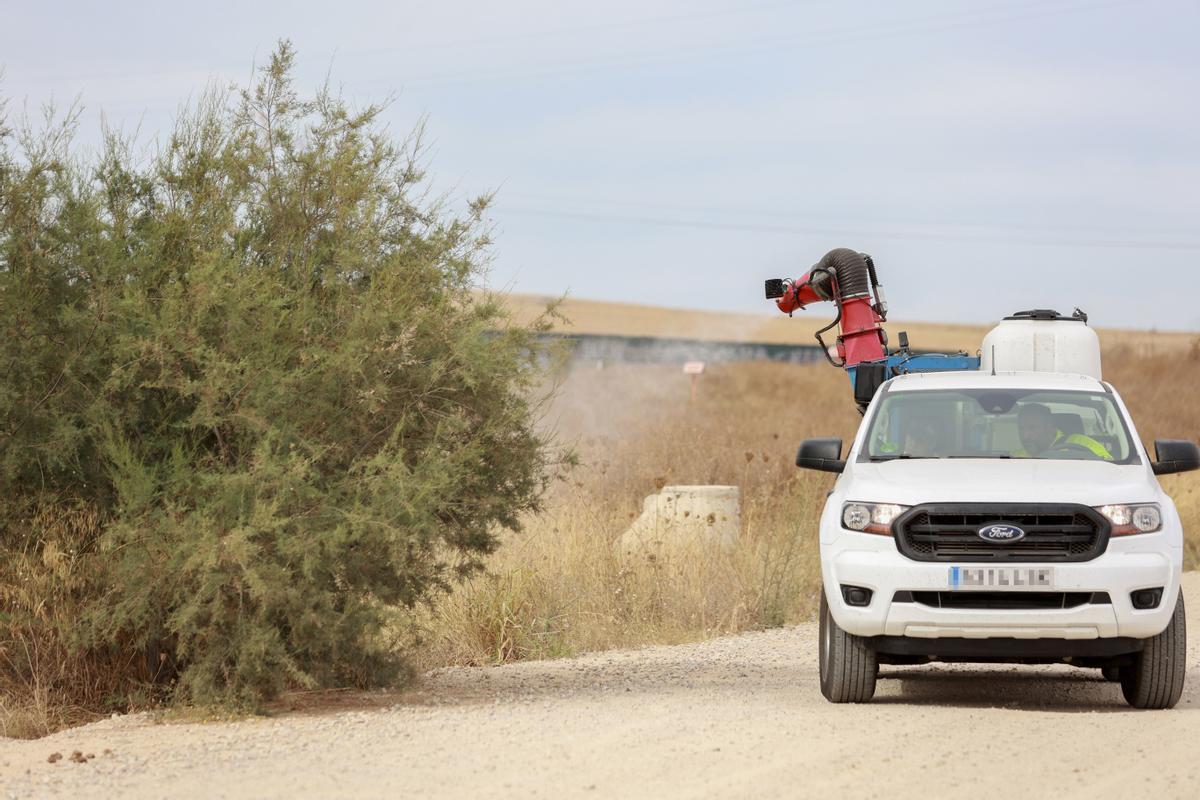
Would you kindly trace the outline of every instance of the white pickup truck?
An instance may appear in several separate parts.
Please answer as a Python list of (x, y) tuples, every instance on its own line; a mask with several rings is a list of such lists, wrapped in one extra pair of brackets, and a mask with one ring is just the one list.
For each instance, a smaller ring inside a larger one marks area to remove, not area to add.
[[(884, 382), (871, 401), (852, 446), (843, 459), (841, 439), (812, 439), (801, 444), (797, 466), (840, 473), (820, 520), (820, 550), (824, 591), (821, 605), (819, 662), (822, 693), (832, 702), (865, 702), (873, 696), (879, 664), (918, 664), (934, 661), (1061, 663), (1102, 670), (1105, 677), (1119, 683), (1126, 701), (1137, 708), (1170, 708), (1180, 700), (1185, 674), (1185, 618), (1180, 583), (1183, 529), (1175, 506), (1155, 475), (1200, 468), (1200, 447), (1186, 441), (1157, 441), (1153, 460), (1140, 442), (1130, 415), (1115, 389), (1100, 379), (1098, 345), (1060, 340), (1056, 359), (1053, 337), (1034, 346), (1031, 331), (1014, 329), (986, 342), (980, 370), (901, 375)], [(1003, 372), (996, 346), (1016, 363), (1020, 370)]]

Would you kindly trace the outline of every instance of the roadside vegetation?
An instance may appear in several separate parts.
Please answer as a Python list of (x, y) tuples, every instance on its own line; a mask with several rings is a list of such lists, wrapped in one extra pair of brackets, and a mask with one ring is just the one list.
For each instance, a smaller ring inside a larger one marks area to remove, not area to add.
[[(695, 402), (677, 365), (576, 366), (556, 376), (531, 335), (550, 321), (528, 315), (519, 325), (499, 300), (479, 290), (489, 251), (485, 196), (458, 217), (425, 195), (419, 134), (397, 143), (378, 124), (379, 107), (353, 109), (327, 89), (302, 98), (291, 83), (293, 52), (283, 44), (246, 91), (211, 92), (186, 112), (155, 155), (139, 160), (134, 144), (113, 132), (93, 158), (73, 147), (74, 114), (50, 115), (38, 126), (0, 114), (0, 554), (0, 736), (34, 736), (102, 714), (174, 703), (252, 709), (285, 689), (398, 685), (413, 668), (501, 662), (648, 643), (671, 643), (801, 621), (812, 614), (819, 592), (815, 521), (833, 477), (796, 470), (791, 461), (800, 439), (821, 434), (852, 438), (858, 423), (844, 374), (825, 365), (716, 364), (702, 378)], [(624, 557), (613, 546), (651, 492), (669, 484), (731, 484), (741, 488), (743, 533), (733, 550)], [(1170, 354), (1116, 344), (1105, 352), (1105, 370), (1129, 402), (1142, 435), (1200, 438), (1200, 345)], [(1200, 490), (1188, 475), (1168, 478), (1189, 529), (1187, 568), (1200, 567)]]
[[(794, 447), (802, 437), (853, 429), (857, 415), (847, 400), (843, 376), (827, 368), (757, 364), (715, 365), (703, 377), (695, 403), (690, 403), (688, 380), (675, 366), (617, 365), (600, 370), (581, 365), (566, 378), (545, 421), (576, 449), (582, 463), (549, 492), (546, 511), (529, 521), (525, 533), (507, 540), (485, 571), (433, 608), (425, 624), (424, 665), (490, 663), (646, 643), (671, 643), (803, 619), (815, 602), (819, 582), (815, 519), (831, 479), (793, 467)], [(741, 488), (743, 534), (732, 552), (700, 547), (685, 553), (620, 556), (614, 542), (640, 512), (644, 496), (670, 484), (728, 484)]]
[[(581, 366), (568, 377), (548, 419), (568, 439), (577, 441), (582, 466), (549, 494), (546, 512), (531, 520), (525, 533), (507, 540), (481, 574), (435, 608), (427, 624), (426, 665), (477, 664), (566, 655), (609, 647), (684, 641), (805, 620), (815, 611), (819, 587), (815, 521), (834, 478), (794, 468), (792, 459), (800, 439), (822, 435), (840, 436), (849, 444), (858, 426), (845, 374), (824, 364), (805, 366), (744, 364), (713, 366), (702, 378), (696, 403), (688, 403), (688, 379), (673, 366), (612, 366), (602, 370)], [(664, 484), (716, 483), (738, 485), (742, 493), (744, 535), (731, 553), (703, 551), (679, 560), (620, 557), (612, 545), (640, 510), (642, 498)], [(1154, 437), (1200, 439), (1200, 342), (1188, 349), (1112, 345), (1104, 353), (1105, 377), (1119, 387), (1152, 454)], [(1193, 473), (1162, 478), (1180, 508), (1187, 534), (1184, 569), (1200, 569), (1200, 479)]]
[[(1153, 440), (1175, 438), (1200, 441), (1200, 403), (1195, 399), (1200, 391), (1200, 336), (1196, 336), (1189, 349), (1165, 353), (1150, 351), (1136, 345), (1116, 345), (1105, 351), (1103, 365), (1105, 378), (1117, 386), (1131, 413), (1141, 439), (1153, 457)], [(1173, 498), (1181, 515), (1185, 533), (1184, 570), (1200, 570), (1200, 472), (1164, 476), (1158, 480)]]
[(180, 115), (176, 128), (151, 157), (138, 159), (136, 144), (111, 131), (95, 156), (72, 144), (77, 113), (49, 114), (39, 124), (0, 115), (0, 651), (0, 735), (35, 735), (95, 714), (170, 701), (252, 708), (286, 688), (394, 685), (408, 670), (411, 609), (447, 592), (536, 510), (559, 456), (536, 423), (541, 356), (530, 335), (541, 323), (516, 327), (490, 295), (478, 293), (489, 249), (485, 196), (458, 217), (425, 196), (419, 135), (397, 142), (378, 123), (379, 107), (351, 108), (327, 87), (305, 98), (292, 86), (293, 51), (283, 43), (245, 91), (212, 91)]

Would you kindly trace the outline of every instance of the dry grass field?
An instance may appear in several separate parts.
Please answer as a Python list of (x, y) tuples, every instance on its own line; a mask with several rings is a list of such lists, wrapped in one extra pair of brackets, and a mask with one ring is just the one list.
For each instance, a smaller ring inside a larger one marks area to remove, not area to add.
[[(544, 513), (527, 519), (525, 532), (505, 540), (486, 570), (419, 617), (418, 667), (508, 662), (650, 643), (678, 643), (810, 619), (819, 587), (815, 523), (833, 476), (798, 470), (792, 464), (797, 443), (809, 436), (832, 435), (850, 440), (859, 422), (844, 373), (825, 364), (712, 364), (701, 379), (694, 403), (689, 398), (689, 380), (676, 365), (577, 365), (560, 375), (555, 400), (547, 407), (543, 424), (577, 452), (581, 463), (550, 490)], [(1105, 376), (1120, 388), (1147, 445), (1157, 437), (1200, 438), (1200, 336), (1138, 334), (1107, 336), (1104, 359)], [(741, 487), (743, 533), (732, 552), (697, 551), (671, 558), (619, 557), (612, 544), (641, 510), (643, 497), (668, 484), (729, 484)], [(593, 331), (743, 339), (717, 315), (663, 311), (657, 327), (644, 307), (621, 307), (609, 315), (598, 313), (602, 304), (575, 302), (565, 312), (593, 309)], [(32, 686), (28, 696), (13, 706), (0, 697), (0, 735), (37, 735), (92, 718), (86, 710), (54, 706), (47, 694)], [(1186, 567), (1200, 569), (1200, 472), (1162, 480), (1177, 501), (1188, 531)], [(984, 331), (937, 326), (909, 326), (923, 336), (944, 335), (946, 347), (973, 349)], [(623, 327), (626, 311), (647, 327)], [(808, 341), (806, 329), (787, 341)], [(679, 319), (701, 327), (680, 327)]]
[[(558, 327), (562, 332), (688, 338), (723, 341), (746, 341), (786, 344), (812, 344), (814, 332), (831, 321), (835, 310), (831, 304), (824, 304), (796, 313), (790, 318), (778, 313), (770, 303), (764, 301), (762, 314), (712, 312), (568, 298), (561, 302), (560, 309), (565, 319)], [(991, 324), (968, 325), (891, 320), (886, 326), (893, 338), (901, 331), (908, 331), (912, 346), (919, 349), (952, 352), (960, 349), (975, 353)], [(1100, 327), (1098, 333), (1105, 349), (1122, 345), (1143, 354), (1160, 353), (1187, 353), (1194, 345), (1198, 334), (1187, 332), (1159, 332), (1110, 329)], [(555, 297), (513, 294), (503, 298), (516, 320), (526, 321), (536, 318)]]
[[(468, 583), (427, 620), (426, 663), (491, 663), (653, 642), (676, 642), (801, 620), (812, 614), (818, 585), (815, 521), (833, 477), (795, 469), (791, 462), (800, 439), (827, 434), (851, 439), (859, 423), (845, 374), (826, 365), (745, 364), (712, 365), (701, 379), (697, 400), (690, 404), (688, 381), (676, 365), (614, 365), (604, 369), (578, 367), (568, 373), (545, 422), (576, 447), (583, 464), (551, 493), (546, 514), (529, 520), (527, 532), (506, 542), (492, 560), (488, 574)], [(1105, 336), (1105, 375), (1119, 387), (1148, 446), (1155, 437), (1200, 438), (1200, 336), (1127, 334)], [(612, 544), (640, 510), (642, 498), (664, 484), (733, 484), (742, 490), (743, 534), (733, 553), (700, 553), (674, 560), (620, 558)], [(728, 315), (687, 314), (691, 328), (675, 325), (675, 312), (665, 312), (656, 329), (644, 308), (626, 306), (587, 318), (593, 331), (681, 336), (722, 330)], [(1200, 476), (1194, 473), (1163, 479), (1178, 503), (1189, 531), (1187, 567), (1200, 568)], [(980, 327), (971, 341), (950, 341), (950, 346), (974, 349), (985, 330)], [(968, 329), (911, 326), (950, 337)], [(577, 301), (566, 309), (567, 315), (605, 305)], [(645, 327), (622, 326), (639, 317)]]
[[(703, 376), (696, 402), (690, 404), (688, 379), (677, 366), (629, 365), (572, 371), (546, 421), (577, 449), (582, 464), (551, 492), (546, 513), (529, 520), (526, 533), (507, 542), (493, 560), (489, 574), (471, 582), (439, 606), (428, 648), (431, 663), (479, 663), (558, 655), (647, 642), (676, 642), (799, 619), (811, 608), (816, 589), (815, 516), (831, 478), (798, 470), (791, 464), (796, 444), (806, 436), (853, 431), (857, 414), (845, 396), (844, 377), (833, 370), (762, 364), (716, 365)], [(742, 487), (743, 535), (733, 553), (697, 552), (686, 558), (621, 558), (612, 545), (641, 509), (643, 497), (666, 484), (727, 484)], [(801, 408), (822, 408), (819, 414), (805, 414)]]

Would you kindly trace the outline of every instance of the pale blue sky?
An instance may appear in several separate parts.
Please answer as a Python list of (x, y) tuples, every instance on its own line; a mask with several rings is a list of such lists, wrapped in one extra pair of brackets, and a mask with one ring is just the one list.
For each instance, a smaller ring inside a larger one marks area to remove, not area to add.
[(87, 109), (81, 138), (94, 141), (100, 112), (127, 129), (140, 125), (145, 139), (167, 130), (179, 103), (212, 81), (246, 80), (282, 36), (300, 49), (300, 83), (315, 87), (329, 70), (348, 95), (365, 102), (397, 93), (386, 120), (399, 134), (427, 116), (436, 185), (463, 197), (498, 188), (493, 284), (521, 291), (711, 309), (763, 311), (762, 278), (798, 275), (832, 246), (849, 246), (874, 254), (897, 318), (981, 322), (1027, 307), (1085, 308), (1097, 325), (1200, 329), (1200, 4), (1197, 0), (989, 2), (770, 2), (611, 0), (603, 4), (522, 0), (508, 3), (226, 2), (178, 4), (154, 2), (8, 4), (0, 34), (1, 92), (16, 105), (82, 96)]

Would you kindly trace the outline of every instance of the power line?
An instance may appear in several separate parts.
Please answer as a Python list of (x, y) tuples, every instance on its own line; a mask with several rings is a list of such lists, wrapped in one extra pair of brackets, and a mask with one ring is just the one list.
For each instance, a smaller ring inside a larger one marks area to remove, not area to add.
[(733, 7), (714, 9), (701, 13), (674, 14), (616, 20), (588, 25), (564, 26), (559, 28), (535, 30), (502, 35), (429, 42), (401, 46), (395, 45), (358, 50), (346, 55), (352, 57), (388, 54), (402, 50), (406, 52), (451, 49), (470, 46), (483, 46), (558, 37), (568, 38), (580, 34), (614, 30), (643, 29), (657, 26), (663, 23), (685, 23), (735, 15), (745, 15), (779, 7), (794, 7), (794, 0), (769, 0), (756, 3), (740, 3)]
[[(325, 51), (328, 58), (356, 58), (400, 53), (425, 52), (560, 37), (600, 31), (650, 27), (664, 23), (694, 21), (737, 14), (755, 13), (773, 8), (795, 6), (788, 0), (764, 0), (757, 3), (743, 3), (735, 7), (711, 10), (705, 13), (677, 14), (625, 19), (593, 24), (512, 33), (504, 35), (457, 39), (363, 48), (345, 52), (339, 50)], [(63, 74), (34, 76), (34, 80), (66, 80), (127, 79), (145, 77), (147, 70), (100, 71), (90, 72), (85, 76)], [(245, 66), (234, 66), (235, 61), (225, 60), (212, 70), (216, 73), (222, 69), (241, 70)], [(190, 70), (179, 69), (174, 71), (185, 72)]]
[(818, 227), (747, 223), (729, 223), (679, 218), (605, 214), (501, 205), (496, 208), (501, 213), (602, 223), (612, 223), (709, 230), (717, 230), (789, 235), (866, 237), (892, 239), (945, 241), (985, 244), (1019, 244), (1039, 246), (1094, 248), (1109, 249), (1135, 249), (1200, 251), (1200, 242), (1161, 240), (1080, 239), (1061, 237), (1003, 236), (996, 234), (979, 235), (914, 231), (891, 231), (854, 228)]
[[(802, 220), (817, 226), (840, 223), (846, 219), (827, 214), (823, 215), (801, 210), (785, 210), (748, 206), (719, 206), (655, 202), (639, 199), (582, 197), (505, 190), (500, 196), (502, 204), (512, 201), (515, 207), (544, 207), (548, 205), (556, 209), (572, 209), (579, 213), (610, 214), (612, 208), (635, 208), (684, 217), (717, 215), (723, 218), (754, 218), (795, 222)], [(855, 214), (856, 218), (869, 225), (876, 224), (893, 227), (898, 225), (919, 228), (939, 227), (995, 234), (1006, 232), (1065, 236), (1070, 235), (1104, 234), (1109, 236), (1142, 237), (1185, 241), (1193, 233), (1161, 228), (1157, 230), (1093, 226), (982, 222), (958, 220), (934, 220), (914, 218), (871, 218)]]
[[(502, 81), (517, 81), (601, 71), (667, 65), (715, 56), (732, 56), (761, 53), (781, 49), (814, 49), (873, 39), (901, 37), (1024, 20), (1128, 4), (1131, 0), (1086, 0), (1050, 5), (1044, 0), (972, 9), (962, 14), (939, 14), (909, 19), (901, 18), (859, 25), (836, 27), (806, 32), (804, 36), (785, 36), (716, 47), (680, 48), (632, 57), (547, 64), (524, 70), (449, 73), (418, 76), (400, 81), (401, 85), (469, 84)], [(362, 51), (362, 55), (377, 54), (383, 55), (421, 49), (451, 48), (495, 41), (547, 38), (571, 31), (584, 32), (595, 26), (582, 26), (575, 29), (565, 28), (558, 32), (548, 31), (504, 37), (486, 37), (473, 41), (432, 43), (411, 48), (399, 46)], [(86, 80), (143, 77), (145, 71), (88, 74)], [(612, 27), (636, 26), (638, 20), (611, 22)], [(758, 5), (767, 8), (788, 3), (765, 2)], [(646, 18), (650, 21), (671, 21), (674, 17)], [(369, 84), (383, 79), (369, 79), (358, 83)], [(217, 67), (229, 69), (229, 61)], [(725, 12), (713, 12), (705, 16), (715, 16)], [(67, 76), (56, 76), (60, 80), (67, 80)]]
[(721, 47), (677, 48), (660, 54), (544, 65), (534, 69), (482, 74), (476, 71), (417, 76), (403, 82), (407, 85), (463, 84), (556, 77), (598, 71), (665, 65), (701, 59), (707, 56), (732, 56), (762, 53), (780, 49), (813, 49), (875, 39), (912, 36), (984, 25), (991, 25), (1129, 4), (1129, 0), (1091, 0), (1058, 5), (1036, 2), (972, 10), (960, 15), (941, 14), (923, 18), (906, 20), (902, 19), (808, 32), (806, 36), (785, 36)]

